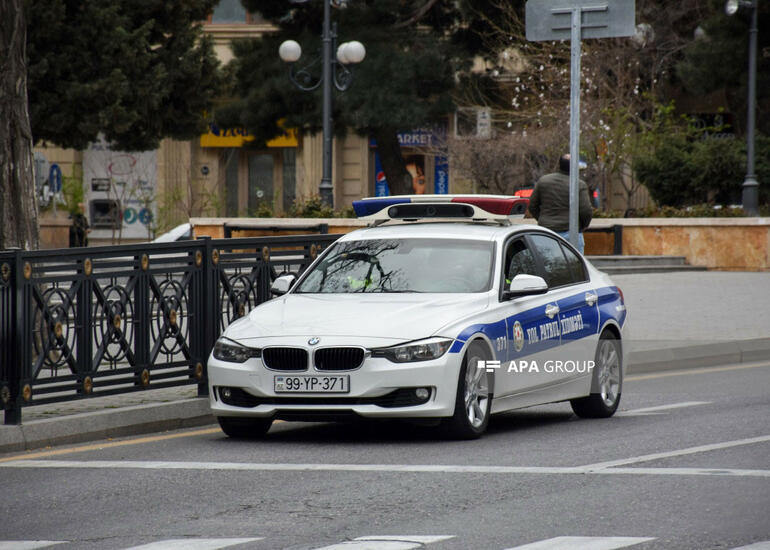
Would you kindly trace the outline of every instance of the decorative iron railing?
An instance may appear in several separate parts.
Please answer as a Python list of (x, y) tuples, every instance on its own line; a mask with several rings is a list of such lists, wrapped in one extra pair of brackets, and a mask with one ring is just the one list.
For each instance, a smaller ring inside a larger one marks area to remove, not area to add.
[(197, 383), (199, 395), (207, 395), (206, 359), (223, 328), (269, 298), (271, 281), (284, 272), (301, 273), (338, 235), (305, 235), (299, 236), (183, 241), (179, 242), (38, 251), (0, 251), (0, 406), (4, 411), (6, 424), (21, 424), (22, 408), (32, 405)]

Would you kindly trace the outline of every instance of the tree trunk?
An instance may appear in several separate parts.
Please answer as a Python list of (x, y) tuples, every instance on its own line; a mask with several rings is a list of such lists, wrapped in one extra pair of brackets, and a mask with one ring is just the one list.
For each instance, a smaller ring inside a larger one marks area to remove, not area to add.
[(39, 245), (38, 227), (33, 168), (33, 143), (29, 119), (27, 96), (26, 33), (26, 21), (24, 9), (25, 0), (1, 0), (0, 5), (0, 249), (15, 247), (26, 249), (37, 249)]
[(398, 139), (397, 130), (394, 128), (379, 128), (374, 130), (374, 135), (377, 145), (377, 150), (388, 184), (391, 195), (397, 195), (414, 194), (412, 183), (412, 176), (408, 171), (403, 157)]

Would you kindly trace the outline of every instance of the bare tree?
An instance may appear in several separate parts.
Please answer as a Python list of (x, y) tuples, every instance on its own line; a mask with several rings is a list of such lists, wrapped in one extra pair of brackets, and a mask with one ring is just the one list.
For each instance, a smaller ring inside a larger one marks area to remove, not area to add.
[[(642, 24), (640, 34), (634, 38), (591, 40), (584, 41), (581, 68), (581, 151), (594, 161), (599, 181), (621, 186), (629, 201), (641, 186), (628, 177), (636, 136), (647, 130), (647, 123), (666, 81), (683, 48), (694, 39), (693, 31), (707, 8), (707, 0), (684, 0), (674, 3), (657, 0), (637, 0), (637, 22)], [(493, 122), (499, 139), (504, 135), (527, 135), (531, 141), (543, 131), (548, 129), (562, 135), (565, 148), (569, 133), (570, 86), (570, 42), (527, 42), (522, 5), (504, 0), (492, 0), (493, 9), (475, 13), (488, 30), (481, 38), (488, 52), (485, 62), (487, 73), (497, 81), (491, 93), (483, 94), (477, 89), (465, 90), (466, 95), (457, 98), (458, 104), (476, 104), (480, 101), (493, 108)], [(545, 155), (547, 148), (560, 140), (548, 140), (542, 143)], [(555, 159), (551, 158), (548, 167), (554, 167)]]
[[(156, 222), (156, 231), (161, 232), (166, 231), (179, 224), (187, 222), (190, 218), (209, 215), (220, 216), (224, 214), (224, 204), (223, 193), (226, 175), (224, 170), (219, 171), (218, 177), (211, 182), (194, 177), (190, 168), (190, 163), (175, 159), (165, 170), (165, 184), (158, 198), (158, 218)], [(230, 156), (235, 153), (230, 148), (220, 151), (220, 166), (226, 166)]]
[(451, 169), (454, 173), (471, 181), (476, 192), (500, 194), (512, 194), (517, 190), (533, 184), (543, 174), (552, 171), (565, 146), (565, 137), (551, 127), (512, 132), (499, 131), (490, 139), (462, 138), (449, 138), (446, 144), (446, 151), (451, 163)]
[(4, 0), (0, 4), (0, 249), (15, 247), (26, 249), (38, 249), (39, 240), (33, 169), (33, 141), (30, 127), (27, 96), (26, 31), (24, 0)]

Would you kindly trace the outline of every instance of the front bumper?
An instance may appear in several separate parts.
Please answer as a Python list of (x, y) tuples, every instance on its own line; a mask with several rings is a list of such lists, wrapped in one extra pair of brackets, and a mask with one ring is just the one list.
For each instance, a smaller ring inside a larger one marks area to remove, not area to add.
[[(276, 371), (267, 369), (260, 358), (252, 358), (241, 364), (221, 361), (211, 356), (208, 362), (209, 395), (212, 413), (216, 416), (321, 418), (330, 416), (355, 414), (363, 417), (382, 418), (420, 418), (445, 417), (453, 415), (462, 353), (446, 353), (436, 360), (405, 363), (394, 363), (385, 358), (367, 356), (359, 368), (347, 371), (319, 371), (313, 367), (301, 372)], [(350, 377), (350, 392), (343, 394), (295, 393), (275, 393), (274, 388), (274, 377), (296, 375), (346, 375)], [(390, 397), (400, 395), (399, 389), (430, 388), (430, 396), (425, 403), (399, 406), (404, 401)], [(220, 392), (221, 387), (236, 388), (243, 399), (238, 400), (241, 407), (225, 403)]]

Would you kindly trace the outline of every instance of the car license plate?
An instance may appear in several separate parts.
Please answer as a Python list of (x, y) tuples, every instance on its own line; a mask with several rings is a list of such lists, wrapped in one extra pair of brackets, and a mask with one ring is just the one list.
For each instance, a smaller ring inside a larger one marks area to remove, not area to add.
[(274, 391), (277, 393), (349, 393), (350, 389), (349, 384), (350, 375), (326, 376), (312, 376), (308, 375), (288, 376), (282, 376), (276, 375), (274, 378)]

